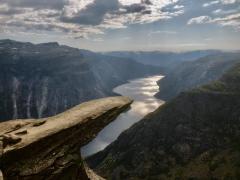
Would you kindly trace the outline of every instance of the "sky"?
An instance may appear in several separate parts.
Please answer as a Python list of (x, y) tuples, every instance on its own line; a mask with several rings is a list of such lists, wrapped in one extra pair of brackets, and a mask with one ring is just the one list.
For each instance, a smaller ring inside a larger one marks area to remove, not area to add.
[(38, 43), (48, 42), (52, 41), (78, 48), (96, 51), (115, 51), (119, 50), (138, 51), (185, 51), (203, 49), (240, 50), (240, 0), (40, 0), (0, 0), (0, 39), (10, 39)]

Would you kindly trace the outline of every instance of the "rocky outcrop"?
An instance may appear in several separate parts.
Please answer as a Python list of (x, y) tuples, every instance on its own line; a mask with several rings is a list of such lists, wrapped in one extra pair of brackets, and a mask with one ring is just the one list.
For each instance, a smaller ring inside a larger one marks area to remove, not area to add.
[(35, 179), (39, 180), (66, 179), (89, 179), (89, 177), (96, 179), (102, 179), (96, 175), (94, 175), (90, 169), (86, 168), (80, 154), (80, 147), (83, 146), (96, 136), (96, 135), (101, 129), (129, 107), (132, 101), (126, 97), (109, 97), (111, 98), (100, 99), (84, 103), (65, 112), (52, 117), (36, 120), (32, 119), (24, 120), (16, 120), (0, 123), (0, 168), (2, 171), (5, 180), (12, 179), (21, 179), (26, 180)]

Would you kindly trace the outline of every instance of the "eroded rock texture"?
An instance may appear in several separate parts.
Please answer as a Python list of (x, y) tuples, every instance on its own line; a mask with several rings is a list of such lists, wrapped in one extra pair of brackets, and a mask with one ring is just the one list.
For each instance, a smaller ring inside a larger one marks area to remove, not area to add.
[(89, 169), (86, 172), (85, 167), (80, 154), (80, 147), (86, 144), (95, 137), (98, 132), (106, 125), (118, 116), (118, 115), (129, 107), (132, 101), (126, 97), (111, 97), (108, 98), (96, 100), (84, 103), (56, 116), (37, 120), (32, 119), (26, 120), (16, 120), (0, 123), (0, 168), (2, 171), (5, 180), (10, 179), (22, 179), (26, 180), (31, 179), (43, 180), (62, 179), (89, 179), (89, 176), (97, 178)]

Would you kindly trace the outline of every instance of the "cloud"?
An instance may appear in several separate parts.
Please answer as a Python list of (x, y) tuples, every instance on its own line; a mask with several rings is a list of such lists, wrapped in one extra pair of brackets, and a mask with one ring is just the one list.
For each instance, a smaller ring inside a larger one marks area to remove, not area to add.
[(233, 4), (237, 2), (237, 0), (221, 0), (219, 1), (223, 4)]
[(99, 1), (95, 0), (88, 4), (83, 8), (75, 9), (75, 11), (72, 9), (69, 10), (69, 6), (65, 8), (62, 16), (61, 19), (63, 22), (80, 24), (85, 25), (97, 25), (101, 24), (103, 20), (106, 13), (111, 13), (118, 10), (119, 6), (118, 0), (103, 0)]
[(211, 21), (211, 17), (207, 16), (198, 16), (200, 17), (196, 17), (191, 19), (187, 22), (188, 25), (197, 24), (202, 24), (209, 23)]
[(1, 3), (3, 3), (7, 4), (11, 7), (16, 7), (31, 8), (40, 9), (38, 8), (53, 9), (62, 9), (67, 2), (66, 0), (0, 0)]
[(177, 9), (173, 9), (171, 13), (171, 11), (166, 11), (166, 13), (163, 9), (168, 6), (176, 4), (179, 0), (127, 0), (119, 0), (120, 6), (119, 4), (119, 9), (116, 11), (109, 12), (105, 15), (104, 20), (105, 24), (110, 24), (113, 22), (121, 22), (123, 28), (125, 25), (132, 24), (139, 24), (150, 23), (164, 19), (169, 19), (173, 17), (181, 15), (185, 11)]
[(185, 7), (182, 5), (176, 5), (172, 8), (175, 9), (183, 9)]
[(123, 5), (124, 6), (129, 6), (133, 4), (140, 4), (141, 2), (141, 0), (119, 0), (119, 3)]
[(240, 30), (240, 13), (234, 13), (236, 14), (231, 14), (224, 17), (219, 17), (213, 18), (209, 16), (201, 16), (190, 19), (187, 24), (189, 25), (196, 24), (217, 24), (223, 26), (227, 26), (232, 27), (237, 30)]
[(23, 13), (23, 9), (17, 8), (10, 8), (7, 4), (4, 4), (0, 5), (0, 15), (7, 15), (18, 14)]
[[(125, 28), (132, 24), (141, 24), (150, 23), (164, 19), (170, 19), (184, 13), (183, 6), (178, 4), (179, 0), (40, 0), (0, 0), (1, 3), (0, 8), (0, 13), (3, 17), (0, 18), (0, 31), (52, 31), (63, 32), (76, 37), (86, 37), (90, 34), (102, 34), (107, 29)], [(167, 11), (163, 10), (164, 8), (169, 6), (174, 6), (171, 10)]]
[(216, 23), (222, 26), (228, 26), (233, 27), (237, 30), (240, 30), (240, 13), (236, 13), (236, 14), (227, 15), (227, 16), (219, 18), (212, 19), (211, 22), (212, 23)]
[(229, 10), (220, 9), (214, 10), (212, 13), (215, 15), (224, 15), (231, 14), (235, 13), (240, 12), (240, 7), (239, 7), (235, 9), (227, 9)]
[(203, 7), (207, 7), (218, 4), (222, 4), (227, 5), (236, 3), (238, 0), (213, 0), (215, 1), (211, 1), (203, 4)]
[(203, 7), (208, 7), (215, 4), (218, 4), (220, 2), (217, 0), (215, 1), (213, 1), (206, 3), (203, 4)]

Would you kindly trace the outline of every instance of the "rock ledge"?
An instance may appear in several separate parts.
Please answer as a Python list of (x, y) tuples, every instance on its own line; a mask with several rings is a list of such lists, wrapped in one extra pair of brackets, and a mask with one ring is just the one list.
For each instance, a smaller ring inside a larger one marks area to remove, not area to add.
[[(84, 103), (56, 116), (37, 120), (32, 119), (24, 120), (14, 120), (0, 123), (0, 168), (3, 173), (4, 179), (42, 179), (46, 180), (55, 179), (89, 179), (89, 173), (92, 170), (85, 170), (85, 165), (80, 154), (80, 147), (85, 145), (96, 136), (99, 131), (110, 122), (116, 118), (119, 114), (129, 108), (129, 107), (132, 102), (133, 101), (126, 97), (112, 97), (108, 98), (100, 99)], [(90, 176), (94, 178), (98, 176)]]

